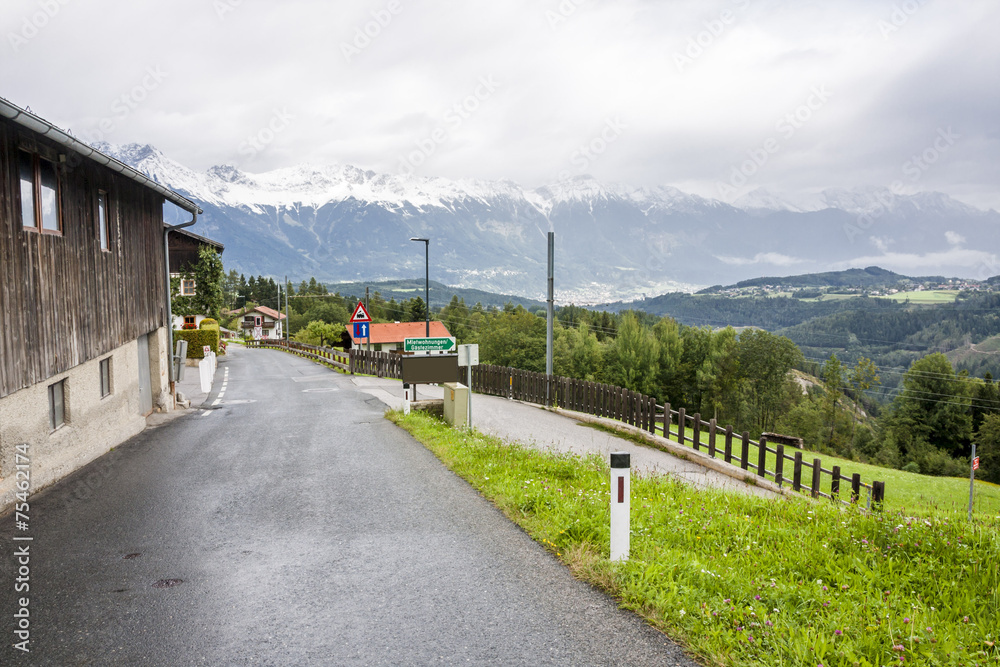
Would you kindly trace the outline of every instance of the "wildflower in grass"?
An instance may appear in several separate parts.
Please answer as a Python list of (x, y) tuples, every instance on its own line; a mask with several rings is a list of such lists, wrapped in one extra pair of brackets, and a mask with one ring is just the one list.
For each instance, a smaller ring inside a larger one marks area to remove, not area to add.
[(754, 599), (758, 601), (761, 600), (761, 596), (760, 595), (756, 595), (755, 594)]
[(963, 619), (963, 623), (969, 623), (969, 618), (968, 616), (964, 616)]
[(903, 622), (905, 624), (909, 624), (911, 621), (912, 620), (908, 617), (904, 617)]

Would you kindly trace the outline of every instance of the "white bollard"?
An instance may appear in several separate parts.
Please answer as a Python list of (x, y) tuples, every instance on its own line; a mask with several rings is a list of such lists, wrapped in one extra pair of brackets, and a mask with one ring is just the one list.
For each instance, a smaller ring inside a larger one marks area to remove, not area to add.
[(628, 561), (630, 546), (630, 454), (626, 452), (611, 452), (610, 457), (610, 480), (611, 484), (610, 523), (610, 560), (615, 561)]
[(411, 391), (411, 387), (409, 383), (403, 383), (404, 392), (403, 411), (404, 415), (408, 415), (410, 413)]
[(211, 359), (206, 358), (199, 361), (200, 383), (202, 392), (207, 394), (211, 391), (213, 374), (211, 368)]

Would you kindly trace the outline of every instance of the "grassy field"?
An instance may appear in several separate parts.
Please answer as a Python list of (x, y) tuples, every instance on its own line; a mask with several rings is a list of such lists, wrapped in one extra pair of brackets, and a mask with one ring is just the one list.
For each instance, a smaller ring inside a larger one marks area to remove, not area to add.
[(773, 500), (694, 489), (664, 478), (632, 478), (631, 557), (624, 563), (609, 562), (608, 471), (605, 460), (538, 452), (473, 432), (454, 430), (424, 413), (388, 414), (569, 567), (576, 576), (599, 587), (685, 645), (704, 665), (750, 666), (871, 667), (891, 664), (949, 666), (1000, 665), (1000, 539), (994, 525), (940, 517), (912, 518), (901, 512), (868, 513), (826, 502)]
[(955, 301), (959, 293), (959, 290), (926, 290), (928, 291), (901, 292), (894, 295), (879, 298), (884, 298), (899, 302), (903, 302), (908, 301), (915, 304), (934, 304), (951, 303)]
[[(957, 519), (967, 516), (969, 497), (969, 479), (937, 477), (922, 475), (860, 463), (832, 456), (802, 450), (803, 462), (811, 464), (814, 458), (820, 458), (822, 468), (829, 470), (840, 465), (842, 475), (848, 477), (859, 472), (862, 482), (870, 485), (872, 481), (881, 481), (886, 483), (885, 506), (887, 510), (923, 516), (936, 515), (950, 515)], [(973, 507), (974, 514), (1000, 526), (1000, 486), (976, 480)], [(724, 460), (724, 431), (720, 429), (717, 436), (716, 459)], [(750, 471), (756, 471), (759, 448), (751, 443), (749, 450)], [(782, 476), (786, 479), (785, 485), (790, 487), (794, 463), (786, 459)], [(831, 476), (823, 474), (820, 490), (827, 494), (831, 493)], [(701, 452), (708, 454), (708, 429), (703, 429), (701, 435)], [(767, 471), (775, 471), (776, 455), (768, 452), (766, 462)], [(811, 485), (811, 467), (803, 467), (802, 484)], [(733, 437), (733, 457), (740, 457), (741, 443), (738, 436)], [(848, 497), (850, 493), (850, 482), (841, 481), (841, 497)], [(786, 446), (786, 456), (794, 456), (797, 450)], [(693, 429), (688, 428), (685, 435), (689, 439), (693, 438)], [(734, 459), (735, 466), (740, 464)]]

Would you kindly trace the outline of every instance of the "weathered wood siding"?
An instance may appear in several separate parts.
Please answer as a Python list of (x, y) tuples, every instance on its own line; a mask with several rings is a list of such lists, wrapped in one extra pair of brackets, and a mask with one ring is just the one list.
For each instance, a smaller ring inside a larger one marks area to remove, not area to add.
[[(132, 180), (98, 164), (82, 158), (7, 120), (0, 119), (0, 333), (0, 397), (44, 380), (112, 350), (166, 324), (164, 297), (165, 273), (162, 234), (162, 196)], [(26, 148), (58, 163), (62, 235), (46, 234), (23, 229), (20, 217), (20, 186), (17, 166), (19, 148)], [(108, 221), (111, 251), (101, 251), (97, 227), (97, 190), (109, 192)], [(66, 155), (66, 162), (59, 162), (59, 155)]]

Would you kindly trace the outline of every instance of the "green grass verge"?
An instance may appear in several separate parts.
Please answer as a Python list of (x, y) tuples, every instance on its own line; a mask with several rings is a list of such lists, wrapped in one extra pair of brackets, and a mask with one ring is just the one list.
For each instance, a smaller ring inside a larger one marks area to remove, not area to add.
[(663, 478), (632, 478), (632, 531), (630, 561), (613, 564), (608, 561), (608, 467), (602, 459), (539, 452), (474, 432), (459, 431), (424, 413), (388, 413), (388, 418), (403, 427), (571, 568), (575, 575), (598, 586), (684, 644), (707, 664), (734, 666), (809, 665), (870, 667), (895, 664), (947, 666), (999, 665), (1000, 622), (1000, 538), (992, 525), (938, 518), (914, 518), (897, 511), (876, 514), (805, 500), (780, 501), (694, 489)]

